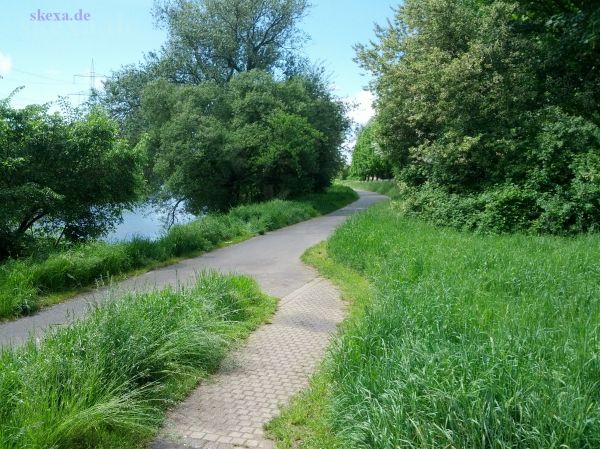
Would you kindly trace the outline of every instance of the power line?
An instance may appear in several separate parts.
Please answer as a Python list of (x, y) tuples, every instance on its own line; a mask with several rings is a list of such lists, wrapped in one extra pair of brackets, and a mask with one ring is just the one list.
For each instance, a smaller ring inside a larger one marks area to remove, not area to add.
[(25, 84), (44, 85), (56, 85), (54, 86), (63, 85), (71, 85), (71, 83), (65, 82), (52, 82), (54, 83), (46, 82), (32, 81), (13, 78), (11, 77), (3, 77), (2, 79), (7, 81), (11, 81)]
[(26, 71), (19, 69), (13, 67), (12, 70), (13, 70), (20, 73), (35, 77), (52, 81), (61, 82), (65, 81), (64, 80), (60, 80), (56, 78), (51, 77), (44, 75), (42, 75), (31, 72)]
[(95, 88), (96, 90), (96, 78), (104, 78), (108, 77), (105, 75), (97, 74), (95, 71), (94, 65), (94, 61), (92, 58), (91, 65), (91, 66), (89, 74), (85, 75), (78, 74), (73, 76), (74, 81), (75, 83), (75, 78), (89, 78), (90, 80), (90, 92), (92, 92)]

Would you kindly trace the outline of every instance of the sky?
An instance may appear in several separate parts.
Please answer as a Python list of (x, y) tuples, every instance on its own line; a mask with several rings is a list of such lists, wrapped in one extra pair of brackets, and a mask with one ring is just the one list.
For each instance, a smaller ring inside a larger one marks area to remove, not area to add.
[[(0, 98), (6, 98), (16, 87), (25, 86), (13, 97), (12, 105), (19, 108), (27, 104), (55, 101), (59, 96), (67, 96), (74, 105), (84, 101), (93, 80), (98, 88), (104, 78), (124, 65), (134, 64), (142, 60), (145, 53), (159, 49), (165, 38), (165, 32), (157, 28), (151, 13), (154, 0), (0, 0)], [(360, 105), (350, 114), (359, 123), (365, 123), (372, 115), (372, 96), (364, 91), (369, 79), (353, 60), (354, 56), (353, 44), (369, 42), (374, 36), (374, 23), (384, 23), (393, 13), (391, 8), (397, 6), (399, 0), (312, 0), (313, 6), (299, 27), (311, 37), (302, 49), (309, 58), (325, 67), (337, 95)], [(93, 62), (95, 78), (90, 77)]]

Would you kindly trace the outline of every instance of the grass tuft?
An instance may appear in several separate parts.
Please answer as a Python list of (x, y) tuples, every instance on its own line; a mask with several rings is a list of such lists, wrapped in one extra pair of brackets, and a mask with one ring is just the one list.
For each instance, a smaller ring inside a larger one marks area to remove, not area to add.
[(0, 449), (28, 448), (33, 449), (59, 448), (66, 449), (95, 448), (100, 449), (137, 448), (154, 436), (162, 421), (166, 409), (184, 396), (206, 375), (216, 370), (231, 344), (244, 336), (270, 316), (275, 308), (275, 300), (262, 294), (255, 282), (248, 278), (207, 273), (199, 277), (195, 287), (128, 296), (96, 308), (83, 320), (50, 334), (40, 345), (30, 342), (25, 348), (0, 352)]

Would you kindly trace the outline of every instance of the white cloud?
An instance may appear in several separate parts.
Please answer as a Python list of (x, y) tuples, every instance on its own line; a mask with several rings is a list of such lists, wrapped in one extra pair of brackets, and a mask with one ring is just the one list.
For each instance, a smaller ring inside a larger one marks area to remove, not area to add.
[(374, 97), (372, 92), (364, 90), (348, 98), (347, 102), (352, 108), (349, 113), (349, 117), (355, 122), (360, 125), (364, 125), (374, 116), (375, 112), (373, 107)]
[(10, 57), (0, 52), (0, 75), (6, 75), (11, 71), (12, 67), (12, 61)]

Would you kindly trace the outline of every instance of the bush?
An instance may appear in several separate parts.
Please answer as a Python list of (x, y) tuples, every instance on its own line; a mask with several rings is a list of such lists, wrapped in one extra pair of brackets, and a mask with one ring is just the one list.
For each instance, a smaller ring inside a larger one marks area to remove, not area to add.
[(408, 216), (419, 217), (439, 226), (445, 226), (463, 230), (470, 230), (482, 233), (504, 233), (519, 232), (535, 234), (548, 234), (571, 235), (588, 232), (597, 232), (600, 228), (600, 189), (593, 183), (581, 183), (576, 180), (569, 191), (558, 190), (554, 193), (543, 194), (529, 188), (510, 184), (500, 185), (477, 194), (462, 194), (450, 193), (439, 187), (429, 184), (416, 188), (394, 183), (376, 182), (348, 182), (355, 188), (370, 190), (390, 195), (394, 198), (393, 206), (396, 210)]
[(531, 229), (532, 224), (540, 215), (540, 210), (537, 204), (536, 196), (535, 192), (525, 190), (510, 184), (485, 193), (481, 197), (481, 201), (484, 205), (484, 209), (479, 218), (477, 225), (479, 229), (497, 233), (516, 232), (527, 231)]

